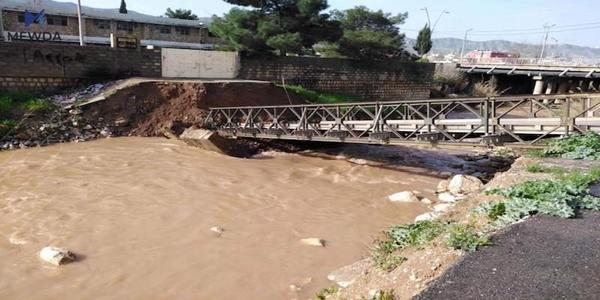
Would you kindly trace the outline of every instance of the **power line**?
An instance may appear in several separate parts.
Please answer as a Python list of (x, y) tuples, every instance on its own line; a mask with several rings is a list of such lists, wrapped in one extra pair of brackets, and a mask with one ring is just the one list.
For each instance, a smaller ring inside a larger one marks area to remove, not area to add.
[[(495, 30), (474, 30), (470, 35), (479, 36), (486, 36), (509, 35), (538, 35), (546, 33), (542, 28), (528, 28), (526, 29), (517, 29)], [(588, 22), (590, 23), (585, 23), (555, 26), (550, 32), (568, 32), (575, 31), (596, 29), (600, 28), (600, 22)], [(455, 35), (461, 35), (465, 32), (461, 31), (438, 31), (436, 32), (442, 34)], [(421, 30), (418, 29), (400, 28), (401, 30), (406, 31), (417, 32)]]

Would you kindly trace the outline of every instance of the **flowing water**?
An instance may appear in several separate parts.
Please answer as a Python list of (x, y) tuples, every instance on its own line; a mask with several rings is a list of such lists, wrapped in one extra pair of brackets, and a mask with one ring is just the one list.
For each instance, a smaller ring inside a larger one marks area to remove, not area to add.
[[(0, 153), (0, 299), (308, 299), (320, 289), (331, 285), (325, 277), (330, 271), (365, 257), (374, 238), (387, 226), (410, 221), (417, 215), (428, 210), (422, 203), (390, 203), (385, 196), (404, 190), (419, 190), (429, 197), (438, 181), (423, 170), (414, 169), (398, 171), (351, 163), (345, 160), (334, 160), (290, 154), (263, 155), (260, 159), (237, 159), (199, 150), (176, 141), (154, 138), (117, 138), (91, 142), (66, 144)], [(78, 254), (79, 261), (59, 267), (44, 263), (38, 257), (39, 250), (47, 245), (68, 248)], [(304, 245), (298, 240), (316, 236), (327, 241), (325, 248)], [(209, 230), (215, 225), (226, 229), (220, 237)], [(298, 291), (290, 288), (292, 284), (302, 288)]]

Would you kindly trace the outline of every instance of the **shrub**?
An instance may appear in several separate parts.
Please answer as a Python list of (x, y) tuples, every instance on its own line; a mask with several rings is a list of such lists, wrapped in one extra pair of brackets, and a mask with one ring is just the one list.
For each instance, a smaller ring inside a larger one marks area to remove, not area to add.
[(448, 246), (452, 247), (452, 248), (470, 252), (476, 250), (480, 247), (487, 245), (489, 245), (489, 238), (486, 236), (477, 232), (474, 226), (467, 225), (463, 225), (455, 224), (450, 226), (448, 231), (449, 235), (447, 241)]
[[(368, 300), (393, 300), (395, 299), (395, 293), (393, 289), (392, 290), (386, 291), (380, 291), (370, 298), (369, 297)], [(367, 300), (367, 299), (366, 297), (362, 297), (361, 299), (366, 300)]]
[(444, 227), (442, 223), (431, 221), (420, 221), (415, 223), (410, 224), (393, 226), (385, 232), (385, 238), (377, 242), (373, 250), (373, 260), (382, 270), (390, 271), (394, 269), (406, 259), (393, 253), (396, 251), (409, 246), (420, 247), (424, 245), (442, 233)]
[(549, 145), (549, 148), (538, 153), (539, 156), (546, 157), (557, 157), (569, 159), (575, 159), (596, 160), (600, 159), (600, 134), (590, 131), (581, 135), (572, 135), (565, 138), (552, 140)]

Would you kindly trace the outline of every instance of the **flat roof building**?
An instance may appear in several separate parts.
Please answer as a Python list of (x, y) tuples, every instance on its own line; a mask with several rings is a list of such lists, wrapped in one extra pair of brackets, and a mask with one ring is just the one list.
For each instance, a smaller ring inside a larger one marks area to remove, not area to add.
[[(120, 13), (119, 8), (109, 9), (104, 9), (82, 6), (82, 16), (84, 41), (89, 44), (110, 44), (110, 35), (136, 37), (142, 46), (151, 45), (162, 47), (198, 49), (210, 49), (218, 39), (211, 36), (208, 26), (213, 18), (201, 18), (197, 20), (188, 20), (154, 16), (143, 14), (130, 10), (126, 13)], [(18, 36), (22, 38), (37, 33), (60, 34), (60, 40), (49, 38), (50, 42), (79, 42), (77, 7), (75, 3), (46, 0), (0, 0), (0, 35), (5, 41), (9, 41)], [(43, 18), (31, 20), (31, 15), (37, 16), (43, 11)], [(117, 6), (120, 1), (113, 0)], [(26, 16), (26, 12), (30, 12), (29, 16)]]

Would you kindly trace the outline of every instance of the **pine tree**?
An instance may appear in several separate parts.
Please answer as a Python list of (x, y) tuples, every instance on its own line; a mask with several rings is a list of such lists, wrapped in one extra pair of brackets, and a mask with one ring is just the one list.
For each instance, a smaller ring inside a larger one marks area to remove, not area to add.
[(431, 31), (429, 24), (427, 24), (419, 31), (414, 49), (418, 52), (418, 54), (422, 56), (423, 55), (428, 53), (431, 49), (432, 48)]
[(122, 0), (121, 3), (120, 7), (119, 12), (123, 14), (127, 14), (128, 12), (126, 6), (125, 0)]

